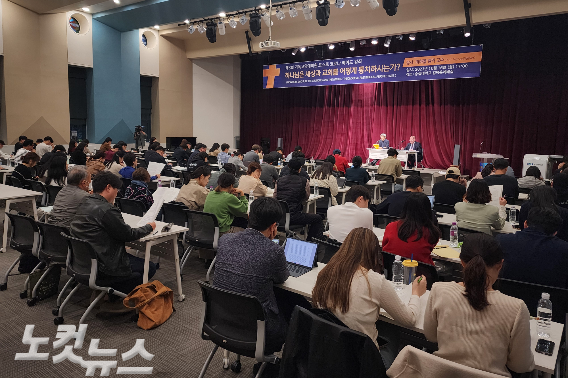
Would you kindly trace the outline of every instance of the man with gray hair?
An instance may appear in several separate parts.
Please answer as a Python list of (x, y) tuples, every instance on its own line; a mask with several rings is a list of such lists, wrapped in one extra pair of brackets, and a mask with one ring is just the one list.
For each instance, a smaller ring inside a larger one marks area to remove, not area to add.
[(52, 211), (48, 219), (48, 223), (53, 224), (58, 226), (69, 227), (71, 222), (84, 199), (89, 195), (89, 188), (91, 181), (91, 176), (88, 172), (86, 166), (74, 166), (69, 172), (67, 178), (67, 185), (60, 190), (55, 200)]
[(386, 139), (386, 134), (384, 133), (383, 132), (380, 136), (380, 140), (375, 143), (379, 145), (379, 148), (385, 149), (389, 149), (390, 146), (389, 141), (390, 140)]

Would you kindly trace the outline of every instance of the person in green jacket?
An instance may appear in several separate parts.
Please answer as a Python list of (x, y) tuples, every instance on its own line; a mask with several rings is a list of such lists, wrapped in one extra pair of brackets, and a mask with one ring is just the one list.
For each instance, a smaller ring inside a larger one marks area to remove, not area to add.
[(248, 201), (242, 190), (234, 188), (235, 180), (235, 176), (229, 173), (222, 173), (219, 177), (217, 187), (207, 195), (203, 212), (215, 214), (219, 223), (220, 234), (229, 232), (233, 225), (238, 227), (247, 228), (246, 221), (239, 219), (235, 220), (236, 217), (241, 218), (246, 218), (248, 211)]

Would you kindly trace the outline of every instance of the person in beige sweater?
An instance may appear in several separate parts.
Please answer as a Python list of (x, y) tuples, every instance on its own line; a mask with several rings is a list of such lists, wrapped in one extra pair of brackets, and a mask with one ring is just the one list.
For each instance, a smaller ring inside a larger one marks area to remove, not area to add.
[(86, 166), (88, 171), (91, 176), (92, 177), (93, 177), (100, 172), (104, 171), (105, 170), (105, 166), (104, 162), (105, 158), (105, 155), (103, 151), (98, 151), (95, 155), (87, 161)]
[(325, 162), (315, 171), (310, 180), (310, 185), (314, 186), (317, 185), (321, 188), (329, 188), (331, 194), (332, 206), (336, 206), (338, 204), (336, 198), (339, 190), (336, 177), (332, 173), (334, 168), (332, 163), (328, 162)]
[(492, 227), (498, 230), (503, 229), (506, 219), (506, 211), (505, 206), (508, 202), (503, 198), (499, 198), (499, 207), (487, 205), (491, 200), (491, 195), (488, 184), (483, 180), (475, 179), (470, 182), (463, 202), (458, 202), (455, 206), (456, 218), (458, 227), (486, 233), (492, 235)]
[(186, 185), (182, 186), (178, 195), (175, 201), (184, 203), (190, 210), (203, 211), (205, 201), (209, 192), (206, 188), (206, 186), (209, 181), (211, 174), (210, 168), (207, 166), (200, 166), (191, 173), (191, 180)]
[(238, 185), (238, 189), (242, 190), (247, 196), (250, 192), (252, 190), (255, 197), (263, 197), (267, 196), (269, 190), (266, 186), (261, 183), (260, 177), (262, 169), (259, 163), (251, 162), (248, 167), (247, 175), (241, 176)]
[(503, 264), (503, 253), (497, 241), (489, 235), (481, 233), (468, 235), (461, 249), (460, 257), (464, 270), (464, 283), (440, 282), (434, 284), (430, 293), (425, 313), (424, 326), (424, 334), (428, 340), (438, 343), (438, 350), (435, 355), (473, 368), (504, 376), (511, 377), (507, 368), (518, 373), (528, 372), (534, 370), (534, 358), (531, 347), (530, 322), (529, 312), (523, 300), (510, 297), (492, 289), (498, 277)]
[(397, 350), (389, 349), (389, 344), (380, 345), (377, 339), (379, 335), (376, 325), (382, 307), (394, 320), (405, 327), (414, 327), (420, 313), (420, 298), (426, 291), (426, 281), (425, 276), (417, 277), (412, 285), (412, 295), (408, 304), (403, 303), (395, 291), (394, 286), (382, 275), (383, 270), (381, 248), (378, 240), (372, 230), (363, 227), (353, 229), (346, 238), (338, 251), (318, 275), (316, 283), (312, 292), (312, 300), (315, 307), (326, 309), (334, 313), (337, 318), (350, 328), (368, 335), (379, 349), (387, 369), (395, 358)]

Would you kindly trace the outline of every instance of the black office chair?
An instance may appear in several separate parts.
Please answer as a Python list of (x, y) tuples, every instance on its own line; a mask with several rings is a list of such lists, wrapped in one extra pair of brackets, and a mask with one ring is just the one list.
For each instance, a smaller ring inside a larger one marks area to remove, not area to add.
[(378, 181), (384, 181), (387, 183), (382, 185), (381, 186), (381, 190), (380, 188), (381, 195), (389, 195), (395, 192), (395, 183), (393, 177), (394, 176), (383, 174), (376, 174), (375, 179)]
[[(182, 271), (189, 258), (191, 251), (195, 248), (200, 248), (212, 250), (216, 252), (218, 247), (219, 233), (220, 235), (218, 219), (214, 214), (191, 210), (186, 210), (187, 218), (187, 224), (188, 230), (185, 235), (185, 241), (192, 247), (185, 252), (181, 262), (180, 272)], [(210, 273), (215, 263), (215, 257), (206, 274), (206, 281), (209, 281)]]
[(295, 231), (301, 231), (305, 227), (301, 225), (290, 225), (290, 220), (291, 214), (288, 206), (285, 201), (279, 200), (283, 214), (278, 226), (277, 231), (285, 233), (287, 237), (296, 237)]
[(53, 206), (54, 203), (58, 193), (64, 187), (56, 186), (46, 186), (47, 194), (47, 206)]
[[(20, 253), (14, 262), (10, 266), (6, 272), (3, 281), (0, 285), (0, 291), (7, 290), (7, 284), (9, 275), (19, 261), (24, 259), (26, 267), (33, 265), (34, 266), (33, 270), (38, 269), (41, 264), (37, 257), (37, 250), (39, 243), (39, 230), (35, 221), (32, 217), (9, 213), (5, 213), (8, 217), (11, 227), (10, 247)], [(24, 299), (27, 295), (27, 290), (24, 290), (19, 296)]]
[(444, 204), (438, 203), (434, 203), (434, 208), (433, 208), (436, 212), (448, 214), (455, 214), (455, 206), (453, 205)]
[(213, 165), (215, 166), (210, 166), (210, 168), (212, 172), (215, 171), (220, 171), (220, 170), (219, 166)]
[[(43, 281), (50, 273), (54, 269), (59, 269), (66, 265), (68, 250), (67, 240), (60, 234), (63, 233), (68, 234), (69, 232), (68, 228), (40, 222), (36, 222), (39, 229), (39, 237), (38, 259), (48, 268), (39, 279), (33, 288), (31, 297), (27, 302), (28, 306), (34, 306), (38, 300), (38, 289)], [(58, 302), (59, 307), (60, 302)]]
[(142, 201), (117, 197), (116, 200), (117, 203), (122, 212), (142, 217), (146, 211), (146, 207)]
[[(319, 195), (323, 195), (324, 197), (320, 199), (316, 200), (316, 213), (320, 215), (326, 220), (327, 215), (327, 211), (332, 205), (331, 192), (329, 188), (318, 187)], [(310, 188), (310, 193), (314, 195), (314, 188), (312, 185)]]
[(420, 171), (419, 171), (412, 169), (403, 169), (403, 174), (411, 176), (420, 176)]
[[(53, 319), (56, 326), (64, 323), (63, 312), (66, 305), (78, 290), (83, 286), (87, 286), (91, 289), (100, 291), (96, 298), (92, 301), (80, 319), (79, 324), (84, 324), (84, 321), (92, 310), (103, 297), (108, 293), (124, 298), (128, 295), (116, 290), (111, 287), (101, 287), (96, 284), (98, 269), (98, 260), (97, 255), (90, 243), (70, 236), (64, 233), (59, 234), (66, 239), (68, 244), (68, 252), (66, 265), (67, 267), (67, 273), (77, 285), (69, 294), (58, 309), (53, 309), (53, 314), (57, 310), (57, 317)], [(68, 287), (67, 284), (64, 289)]]
[(240, 356), (255, 358), (257, 362), (262, 363), (255, 378), (261, 377), (267, 363), (276, 363), (279, 359), (273, 355), (265, 355), (265, 316), (262, 306), (256, 297), (232, 292), (214, 287), (202, 281), (197, 281), (201, 288), (203, 302), (205, 302), (205, 311), (201, 334), (202, 339), (212, 341), (215, 345), (202, 368), (199, 378), (203, 378), (212, 359), (219, 347), (233, 353), (237, 354), (237, 359), (231, 366), (232, 371), (239, 372), (241, 367)]
[(346, 179), (344, 177), (341, 177), (337, 178), (337, 183), (339, 188), (344, 188), (346, 186), (345, 182), (346, 184)]
[(122, 197), (125, 195), (126, 191), (126, 190), (131, 184), (132, 180), (127, 178), (121, 177), (122, 185), (120, 192), (120, 196), (118, 197)]
[(520, 188), (519, 186), (519, 193), (530, 194), (530, 193), (532, 190), (532, 188)]
[(359, 185), (361, 184), (357, 181), (345, 180), (344, 185), (347, 186), (351, 187), (352, 186)]
[(138, 158), (137, 161), (137, 167), (140, 168), (147, 168), (148, 166), (148, 164), (144, 158)]
[(9, 185), (19, 188), (24, 188), (24, 187), (21, 181), (17, 178), (13, 176), (8, 176), (6, 182), (10, 184)]
[(383, 229), (387, 227), (386, 226), (392, 222), (399, 220), (399, 218), (395, 216), (391, 216), (387, 214), (374, 214), (373, 217), (373, 221), (374, 227), (381, 228)]
[[(170, 203), (165, 203), (162, 205), (163, 219), (162, 217), (163, 222), (168, 223), (172, 223), (179, 226), (184, 227), (188, 227), (189, 218), (188, 213), (189, 210), (185, 204), (178, 202), (174, 202)], [(186, 241), (186, 236), (187, 232), (183, 232), (185, 233), (181, 237), (182, 243), (188, 244), (184, 252), (180, 261), (181, 270), (181, 274), (183, 274), (183, 269), (184, 263), (194, 247)]]
[[(418, 266), (416, 270), (416, 276), (425, 275), (427, 282), (427, 289), (430, 290), (433, 284), (439, 281), (439, 277), (435, 266), (418, 261)], [(392, 266), (395, 260), (395, 254), (387, 253), (389, 252), (382, 251), (384, 270), (385, 268), (385, 276), (388, 280), (392, 280), (393, 273), (392, 270)], [(407, 260), (409, 258), (402, 257), (402, 261)]]
[(334, 240), (330, 239), (325, 240), (323, 239), (312, 238), (312, 242), (313, 242), (318, 244), (318, 252), (317, 261), (322, 263), (327, 264), (330, 260), (338, 251), (342, 244)]
[(513, 197), (509, 196), (505, 196), (503, 197), (507, 200), (507, 204), (510, 205), (516, 205), (517, 200)]
[[(463, 242), (467, 236), (467, 235), (472, 234), (480, 233), (480, 231), (468, 229), (463, 227), (459, 227), (458, 230), (458, 242)], [(441, 239), (446, 240), (450, 240), (450, 233), (451, 225), (444, 224), (440, 224), (438, 225), (442, 233), (442, 235)]]
[(47, 206), (48, 198), (47, 190), (45, 185), (41, 182), (33, 180), (27, 180), (27, 184), (30, 188), (31, 190), (42, 193), (42, 197), (36, 197), (36, 206), (40, 207)]

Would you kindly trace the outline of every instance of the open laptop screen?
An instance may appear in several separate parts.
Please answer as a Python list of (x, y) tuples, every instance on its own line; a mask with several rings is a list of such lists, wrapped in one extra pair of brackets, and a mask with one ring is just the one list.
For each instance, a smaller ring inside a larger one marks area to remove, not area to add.
[(295, 239), (288, 238), (286, 242), (285, 250), (285, 254), (287, 262), (296, 264), (311, 268), (313, 265), (317, 249), (317, 244), (312, 243), (299, 240)]

